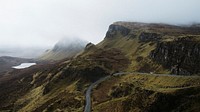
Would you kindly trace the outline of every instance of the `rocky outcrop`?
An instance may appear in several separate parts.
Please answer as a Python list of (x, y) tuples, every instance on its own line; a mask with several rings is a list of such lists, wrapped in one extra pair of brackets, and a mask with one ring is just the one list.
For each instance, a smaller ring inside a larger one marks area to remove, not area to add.
[(150, 55), (151, 59), (152, 59), (158, 63), (162, 64), (165, 67), (169, 69), (171, 69), (171, 74), (186, 75), (196, 74), (200, 73), (200, 68), (199, 70), (200, 62), (200, 44), (198, 41), (194, 41), (193, 39), (189, 37), (184, 37), (186, 38), (179, 38), (174, 41), (168, 42), (159, 42), (157, 45), (156, 49), (152, 51)]
[(142, 42), (156, 41), (160, 40), (161, 39), (161, 35), (160, 35), (156, 33), (152, 33), (142, 32), (139, 36), (139, 41)]
[(110, 38), (114, 37), (117, 33), (119, 33), (123, 36), (125, 36), (129, 34), (131, 30), (125, 27), (117, 25), (110, 25), (109, 28), (108, 32), (107, 30), (106, 38)]
[(135, 89), (134, 85), (132, 84), (121, 83), (117, 86), (115, 86), (113, 87), (110, 95), (114, 98), (117, 98), (124, 97), (131, 94), (133, 90), (134, 89)]
[(85, 50), (88, 50), (96, 46), (92, 43), (88, 43), (85, 48)]

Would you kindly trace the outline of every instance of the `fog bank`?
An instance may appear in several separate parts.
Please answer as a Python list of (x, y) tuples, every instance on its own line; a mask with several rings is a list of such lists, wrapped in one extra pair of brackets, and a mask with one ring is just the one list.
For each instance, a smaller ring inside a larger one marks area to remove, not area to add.
[(177, 24), (185, 24), (200, 23), (200, 1), (198, 0), (131, 0), (0, 0), (0, 47), (42, 47), (40, 48), (46, 47), (50, 48), (51, 47), (62, 38), (67, 37), (78, 37), (91, 42), (97, 43), (103, 39), (108, 28), (110, 24), (116, 21), (125, 21), (162, 23)]

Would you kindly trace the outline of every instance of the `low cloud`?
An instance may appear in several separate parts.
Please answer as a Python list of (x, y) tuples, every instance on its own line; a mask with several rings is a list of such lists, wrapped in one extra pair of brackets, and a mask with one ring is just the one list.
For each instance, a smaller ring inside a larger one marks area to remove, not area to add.
[(21, 47), (26, 46), (47, 47), (51, 47), (59, 40), (64, 37), (78, 37), (94, 43), (97, 43), (103, 39), (107, 30), (108, 26), (112, 23), (116, 21), (129, 21), (162, 23), (177, 24), (183, 24), (200, 23), (200, 17), (199, 13), (200, 7), (200, 1), (198, 0), (134, 0), (0, 0), (0, 47), (15, 47), (19, 46)]

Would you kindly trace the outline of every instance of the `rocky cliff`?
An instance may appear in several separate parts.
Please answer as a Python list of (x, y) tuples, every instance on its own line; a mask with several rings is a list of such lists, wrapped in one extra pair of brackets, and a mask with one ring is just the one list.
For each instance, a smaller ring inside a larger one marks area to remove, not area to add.
[(200, 41), (196, 40), (195, 39), (194, 41), (195, 37), (181, 37), (183, 38), (178, 38), (173, 41), (167, 42), (158, 42), (156, 48), (152, 51), (150, 55), (151, 59), (169, 69), (170, 69), (172, 74), (185, 75), (199, 74), (200, 72), (199, 68), (198, 68), (200, 65)]
[(107, 30), (106, 36), (107, 38), (111, 38), (118, 34), (118, 33), (122, 35), (123, 36), (124, 36), (128, 35), (131, 30), (125, 27), (118, 25), (113, 25), (115, 24), (111, 25), (110, 24), (108, 31)]
[(116, 22), (110, 26), (105, 38), (104, 41), (99, 44), (100, 47), (107, 48), (116, 48), (126, 53), (124, 54), (133, 62), (128, 66), (133, 67), (130, 69), (143, 72), (155, 72), (164, 73), (164, 71), (168, 71), (168, 73), (182, 75), (187, 75), (198, 74), (200, 71), (198, 70), (200, 55), (199, 56), (200, 31), (200, 27), (192, 25), (193, 26), (177, 26), (162, 24), (148, 24), (142, 23), (120, 22)]

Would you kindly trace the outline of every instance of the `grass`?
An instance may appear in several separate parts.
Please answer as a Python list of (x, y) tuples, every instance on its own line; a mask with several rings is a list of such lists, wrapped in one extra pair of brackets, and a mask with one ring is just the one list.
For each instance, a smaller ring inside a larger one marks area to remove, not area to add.
[(171, 76), (160, 76), (144, 75), (127, 75), (121, 78), (123, 78), (122, 80), (126, 81), (128, 83), (132, 83), (136, 81), (139, 81), (143, 83), (142, 87), (146, 89), (151, 89), (155, 91), (164, 92), (168, 91), (169, 93), (171, 90), (182, 89), (184, 87), (191, 87), (200, 86), (200, 78), (198, 77), (188, 76), (184, 77), (178, 76), (177, 77)]
[(118, 98), (104, 102), (94, 107), (96, 108), (92, 109), (95, 111), (93, 112), (100, 112), (104, 111), (109, 112), (122, 112), (123, 110), (123, 108), (121, 108), (121, 103), (126, 100), (126, 97), (121, 97), (123, 98)]
[[(196, 93), (200, 94), (199, 92), (194, 89), (196, 88), (200, 88), (200, 77), (190, 76), (185, 77), (177, 76), (178, 77), (170, 76), (163, 76), (145, 75), (133, 74), (130, 74), (126, 75), (114, 77), (108, 80), (103, 82), (96, 88), (95, 89), (92, 96), (93, 98), (93, 108), (94, 112), (99, 112), (104, 110), (106, 112), (114, 112), (118, 111), (114, 109), (118, 109), (122, 111), (122, 112), (127, 108), (132, 106), (125, 105), (126, 102), (130, 102), (134, 103), (135, 107), (132, 107), (131, 111), (141, 111), (141, 108), (137, 107), (140, 105), (147, 105), (146, 106), (150, 104), (153, 105), (157, 105), (157, 103), (160, 103), (159, 98), (165, 97), (170, 100), (171, 100), (171, 98), (175, 97), (181, 101), (183, 100), (181, 98), (185, 98), (188, 94), (196, 94)], [(112, 88), (119, 88), (119, 89), (124, 87), (128, 84), (129, 85), (133, 85), (132, 88), (133, 88), (131, 93), (127, 95), (119, 97), (116, 98), (110, 95), (111, 92), (115, 92), (116, 90)], [(137, 93), (137, 89), (139, 88), (140, 92)], [(140, 104), (140, 100), (144, 103)], [(188, 109), (195, 108), (193, 107), (189, 108), (188, 106)], [(188, 100), (188, 101), (193, 102), (193, 99), (192, 101)], [(144, 107), (144, 109), (147, 108), (148, 107)], [(198, 105), (198, 103), (195, 104)]]
[(127, 57), (131, 57), (131, 56), (137, 49), (139, 45), (140, 47), (140, 43), (139, 43), (137, 38), (130, 39), (127, 35), (127, 37), (123, 37), (119, 35), (116, 35), (114, 38), (110, 39), (105, 39), (100, 43), (96, 46), (100, 48), (116, 48), (122, 51)]
[[(67, 110), (71, 109), (69, 110), (77, 109), (77, 107), (72, 107), (74, 106), (68, 107), (62, 107), (62, 105), (64, 106), (66, 101), (73, 101), (74, 99), (74, 102), (71, 102), (71, 105), (74, 105), (75, 102), (75, 106), (77, 102), (84, 102), (84, 94), (80, 92), (77, 91), (77, 85), (78, 80), (68, 84), (66, 80), (59, 80), (61, 81), (55, 84), (51, 85), (52, 90), (48, 93), (45, 95), (43, 94), (44, 86), (45, 85), (42, 85), (32, 90), (24, 96), (19, 99), (19, 100), (15, 102), (15, 105), (18, 106), (23, 105), (23, 108), (20, 109), (19, 112), (30, 111), (34, 111), (32, 110), (38, 111), (45, 110), (45, 107), (48, 111), (48, 107), (51, 103), (52, 106), (57, 105), (56, 101), (57, 102), (60, 100), (64, 103), (59, 105), (63, 108), (61, 109), (66, 108)], [(59, 107), (60, 106), (55, 106), (55, 108)], [(83, 109), (82, 107), (81, 109)]]

